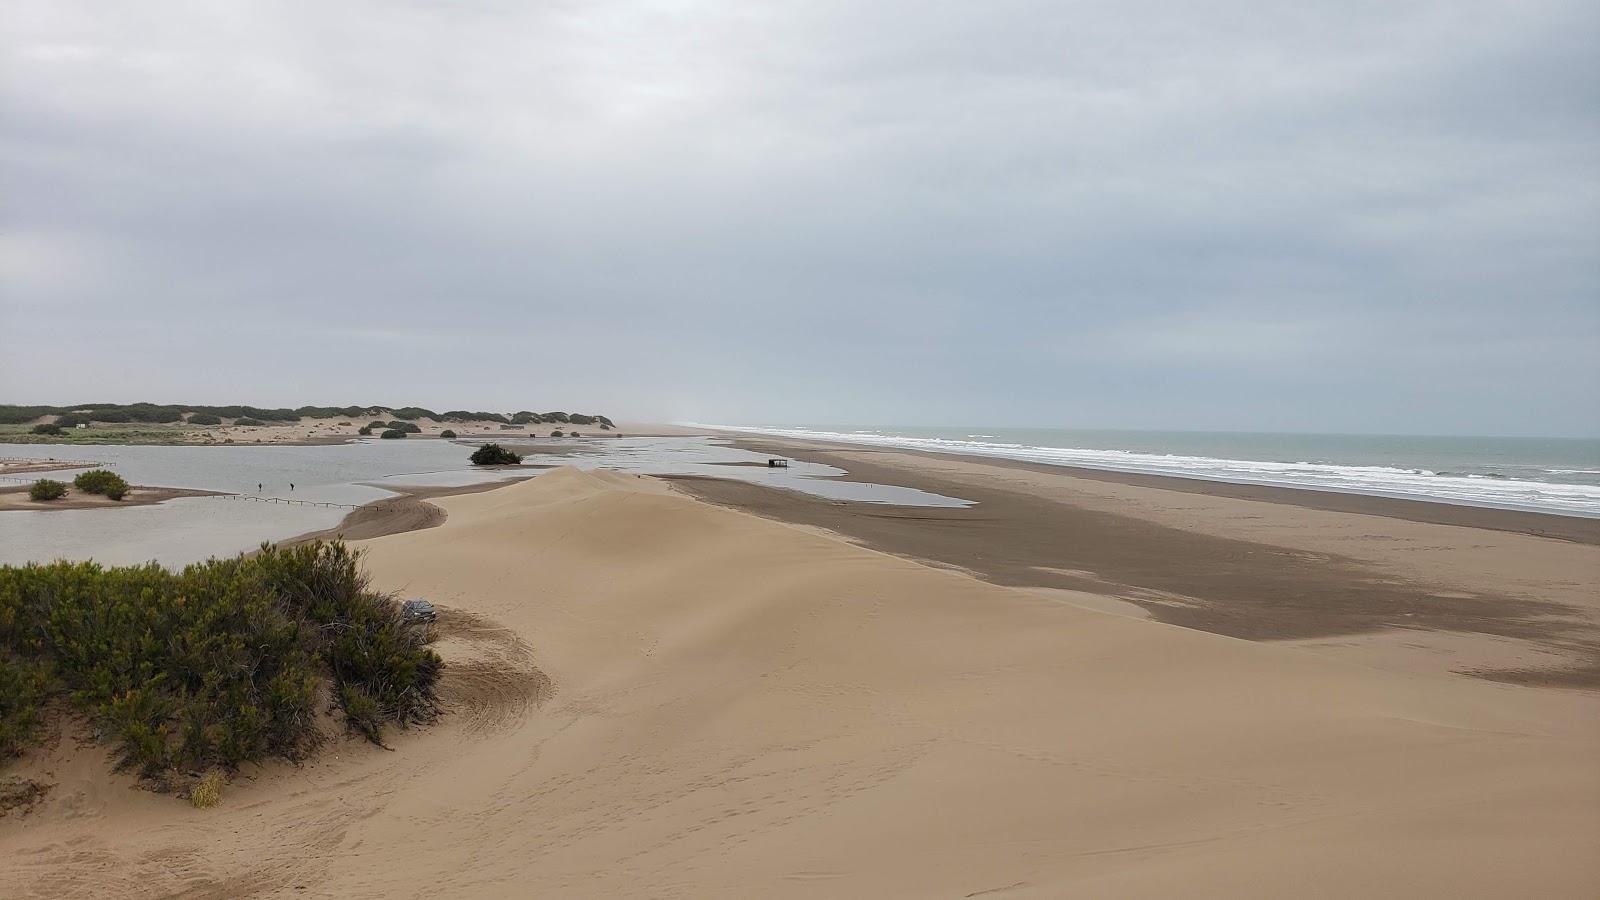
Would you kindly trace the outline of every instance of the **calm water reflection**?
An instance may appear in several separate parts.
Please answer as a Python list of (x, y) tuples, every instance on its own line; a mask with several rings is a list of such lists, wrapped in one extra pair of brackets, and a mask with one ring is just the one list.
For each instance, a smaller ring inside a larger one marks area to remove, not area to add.
[[(7, 454), (104, 463), (133, 483), (357, 505), (393, 494), (380, 485), (451, 486), (512, 478), (509, 470), (474, 471), (462, 445), (446, 441), (412, 439), (319, 446), (230, 446), (218, 447), (30, 445), (7, 448)], [(0, 512), (0, 564), (59, 558), (96, 559), (112, 565), (155, 559), (176, 564), (246, 550), (256, 544), (335, 525), (349, 510), (234, 501), (220, 498), (187, 498), (156, 505), (114, 509)], [(967, 502), (902, 487), (837, 481), (843, 470), (795, 461), (788, 470), (719, 464), (765, 459), (709, 438), (590, 438), (562, 442), (563, 452), (529, 457), (528, 463), (612, 468), (644, 474), (698, 474), (747, 480), (840, 500), (934, 506), (965, 506)], [(68, 480), (71, 470), (56, 476)]]

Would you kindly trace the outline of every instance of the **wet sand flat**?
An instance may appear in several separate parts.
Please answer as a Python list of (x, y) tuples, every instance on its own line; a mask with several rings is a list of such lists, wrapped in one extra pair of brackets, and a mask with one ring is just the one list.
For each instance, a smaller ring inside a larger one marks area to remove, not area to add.
[(878, 549), (969, 571), (1000, 585), (1109, 593), (1161, 621), (1253, 640), (1318, 640), (1408, 630), (1416, 646), (1395, 652), (1426, 657), (1394, 660), (1401, 667), (1420, 665), (1538, 683), (1600, 687), (1600, 547), (1588, 539), (1596, 522), (1495, 510), (1417, 510), (1415, 502), (1291, 490), (1249, 489), (1155, 476), (1135, 477), (931, 454), (869, 450), (766, 440), (738, 442), (745, 449), (839, 466), (856, 479), (907, 486), (978, 502), (966, 510), (837, 503), (727, 479), (673, 479), (696, 497), (781, 520), (830, 530)]

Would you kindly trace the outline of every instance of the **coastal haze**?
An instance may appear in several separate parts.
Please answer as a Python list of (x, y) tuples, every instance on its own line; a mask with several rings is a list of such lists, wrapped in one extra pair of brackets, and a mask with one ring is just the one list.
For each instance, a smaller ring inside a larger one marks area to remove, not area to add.
[(1600, 6), (1568, 0), (1435, 2), (803, 3), (146, 2), (0, 1), (0, 897), (1421, 897), (1600, 897), (1600, 197)]

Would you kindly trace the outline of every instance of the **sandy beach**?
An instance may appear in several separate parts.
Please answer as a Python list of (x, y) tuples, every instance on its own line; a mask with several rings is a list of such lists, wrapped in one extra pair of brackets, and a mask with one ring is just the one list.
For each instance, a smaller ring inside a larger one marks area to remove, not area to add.
[[(439, 603), (447, 715), (438, 725), (397, 736), (391, 752), (346, 740), (304, 766), (250, 770), (207, 812), (131, 788), (65, 728), (58, 742), (12, 770), (54, 786), (26, 817), (0, 817), (0, 879), (11, 896), (935, 896), (1590, 896), (1600, 881), (1600, 692), (1502, 683), (1429, 666), (1380, 665), (1312, 644), (1355, 639), (1360, 607), (1327, 621), (1285, 611), (1270, 640), (1240, 640), (1217, 609), (1251, 569), (1321, 566), (1331, 581), (1388, 561), (1385, 578), (1453, 569), (1476, 541), (1487, 572), (1499, 544), (1587, 566), (1593, 545), (1383, 518), (1388, 529), (1452, 528), (1459, 546), (1429, 532), (1387, 557), (1372, 548), (1309, 560), (1322, 541), (1356, 545), (1307, 510), (1276, 558), (1238, 555), (1228, 573), (1183, 595), (1205, 600), (1205, 614), (1185, 628), (1157, 620), (1158, 602), (1115, 586), (1128, 572), (1112, 568), (1051, 588), (1004, 584), (1017, 561), (986, 572), (975, 555), (1008, 556), (1005, 540), (965, 559), (933, 566), (866, 545), (890, 540), (784, 507), (798, 526), (727, 507), (756, 503), (697, 484), (560, 468), (528, 482), (426, 500), (445, 514), (427, 528), (362, 541), (378, 585)], [(1204, 516), (1215, 533), (1200, 555), (1238, 553), (1260, 519), (1217, 517), (1208, 505), (1170, 505), (1163, 513), (1141, 506), (1136, 521)], [(1532, 563), (1477, 589), (1497, 592), (1536, 579)], [(1429, 618), (1408, 635), (1448, 634), (1454, 620)], [(1148, 559), (1188, 552), (1172, 541), (1144, 546)], [(1550, 585), (1585, 577), (1571, 568), (1546, 571)], [(1518, 607), (1489, 620), (1539, 619)], [(926, 532), (964, 527), (930, 519)], [(1150, 539), (1131, 525), (1121, 540)]]
[(840, 466), (854, 479), (900, 484), (978, 502), (970, 509), (934, 509), (840, 504), (741, 482), (686, 478), (677, 483), (700, 498), (789, 522), (819, 527), (885, 551), (967, 571), (1000, 585), (1075, 590), (1115, 599), (1119, 608), (1175, 624), (1248, 639), (1303, 642), (1316, 650), (1401, 670), (1467, 672), (1507, 680), (1600, 687), (1600, 520), (1352, 495), (1079, 469), (939, 454), (882, 451), (813, 442), (740, 440), (742, 448)]

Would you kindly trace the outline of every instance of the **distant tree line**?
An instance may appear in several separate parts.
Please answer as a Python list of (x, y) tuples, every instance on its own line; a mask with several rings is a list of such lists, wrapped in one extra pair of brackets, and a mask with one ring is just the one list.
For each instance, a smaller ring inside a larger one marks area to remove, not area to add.
[[(544, 423), (595, 425), (607, 430), (614, 428), (612, 421), (604, 416), (558, 411), (539, 413), (524, 410), (509, 414), (485, 411), (451, 410), (439, 413), (421, 407), (349, 406), (342, 407), (304, 406), (294, 409), (235, 405), (219, 406), (139, 403), (129, 404), (87, 403), (64, 406), (34, 405), (0, 405), (0, 424), (23, 424), (46, 416), (56, 416), (52, 424), (65, 428), (90, 423), (124, 423), (221, 425), (225, 419), (250, 420), (239, 424), (298, 422), (302, 419), (355, 418), (388, 415), (402, 423), (425, 419), (440, 422), (494, 422), (510, 425), (532, 425)], [(392, 427), (395, 423), (374, 421), (373, 427), (384, 425)]]

